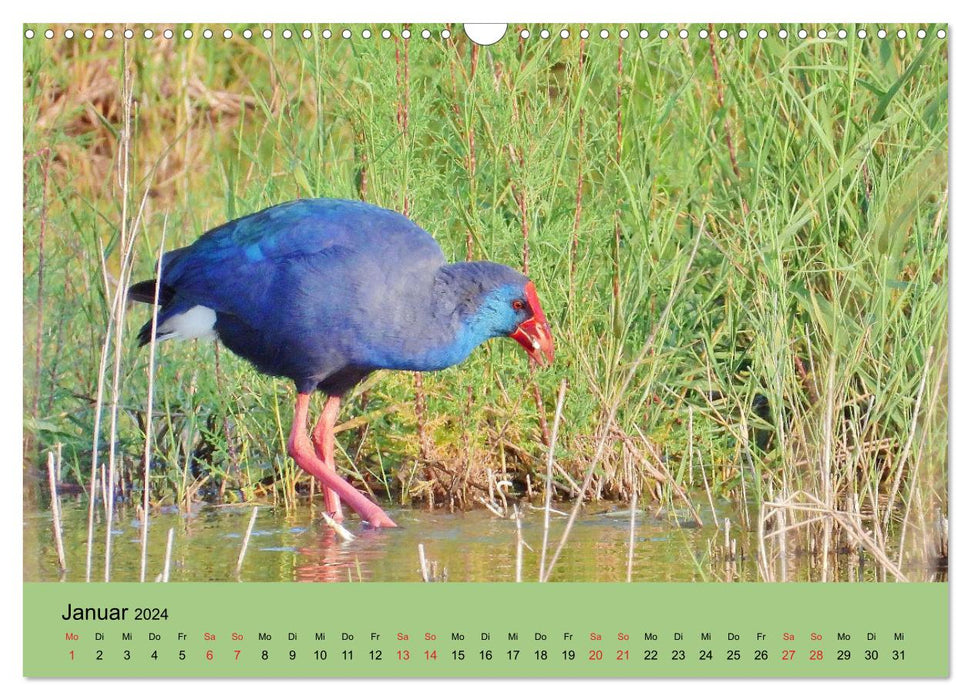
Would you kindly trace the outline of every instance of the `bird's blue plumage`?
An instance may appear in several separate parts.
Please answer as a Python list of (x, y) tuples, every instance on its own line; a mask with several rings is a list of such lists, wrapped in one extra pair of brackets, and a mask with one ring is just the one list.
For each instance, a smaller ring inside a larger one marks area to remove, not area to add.
[[(281, 204), (212, 229), (188, 247), (165, 254), (162, 265), (159, 328), (196, 305), (215, 311), (215, 332), (227, 346), (266, 373), (293, 378), (302, 392), (317, 388), (339, 396), (374, 369), (436, 370), (458, 363), (487, 338), (511, 334), (526, 312), (513, 310), (510, 301), (523, 295), (526, 278), (511, 268), (488, 262), (448, 264), (432, 236), (400, 214), (361, 202), (319, 199)], [(137, 298), (150, 301), (143, 292)]]

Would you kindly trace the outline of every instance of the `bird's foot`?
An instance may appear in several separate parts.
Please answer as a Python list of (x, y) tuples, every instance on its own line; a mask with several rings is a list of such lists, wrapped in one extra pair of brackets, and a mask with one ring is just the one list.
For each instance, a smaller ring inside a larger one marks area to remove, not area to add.
[(348, 483), (331, 468), (318, 458), (310, 441), (305, 435), (292, 434), (288, 444), (288, 452), (300, 468), (317, 478), (325, 489), (329, 489), (337, 498), (337, 506), (333, 503), (325, 503), (325, 510), (339, 512), (341, 501), (348, 506), (373, 527), (396, 527), (394, 521), (390, 519), (378, 505), (374, 503)]
[(376, 506), (377, 512), (371, 514), (370, 517), (366, 517), (365, 520), (369, 527), (377, 529), (380, 528), (394, 528), (398, 527), (394, 521), (382, 510)]

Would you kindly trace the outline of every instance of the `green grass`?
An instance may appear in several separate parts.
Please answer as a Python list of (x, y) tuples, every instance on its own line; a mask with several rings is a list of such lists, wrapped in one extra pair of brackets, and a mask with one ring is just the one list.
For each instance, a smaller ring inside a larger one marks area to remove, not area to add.
[[(636, 37), (599, 39), (600, 25), (582, 42), (575, 26), (569, 40), (508, 38), (476, 53), (457, 26), (452, 40), (395, 40), (354, 38), (300, 38), (242, 39), (240, 25), (233, 40), (185, 38), (128, 41), (134, 95), (129, 184), (123, 187), (117, 155), (124, 114), (122, 40), (26, 40), (24, 51), (25, 226), (24, 231), (25, 469), (40, 469), (42, 449), (63, 442), (66, 479), (88, 485), (96, 388), (114, 281), (124, 272), (120, 247), (123, 198), (131, 219), (146, 195), (144, 215), (134, 228), (134, 279), (151, 278), (163, 227), (168, 249), (189, 243), (210, 226), (298, 196), (360, 198), (404, 212), (436, 236), (449, 259), (486, 258), (516, 266), (527, 262), (557, 339), (556, 366), (533, 376), (516, 344), (494, 340), (461, 366), (423, 377), (424, 416), (416, 419), (416, 379), (405, 373), (376, 375), (347, 400), (342, 418), (355, 426), (339, 435), (345, 467), (397, 501), (469, 507), (484, 493), (487, 466), (507, 473), (518, 490), (541, 489), (545, 465), (540, 410), (550, 421), (559, 380), (569, 382), (556, 461), (579, 483), (602, 431), (615, 428), (657, 454), (679, 485), (735, 501), (743, 515), (759, 511), (768, 527), (819, 528), (794, 506), (851, 512), (889, 557), (932, 549), (934, 521), (947, 515), (947, 47), (938, 38), (870, 38), (812, 39), (746, 39), (686, 40)], [(292, 507), (307, 483), (284, 455), (293, 388), (262, 376), (236, 357), (210, 342), (160, 345), (155, 402), (152, 503), (270, 499)], [(138, 306), (126, 318), (117, 449), (122, 480), (140, 489), (148, 352), (135, 349), (134, 333), (149, 313)], [(592, 482), (595, 495), (627, 500), (633, 488), (677, 506), (668, 483), (658, 489), (642, 469), (624, 471), (631, 455), (613, 438)], [(665, 326), (655, 327), (703, 221), (701, 244)], [(621, 398), (614, 394), (652, 330), (656, 341)], [(613, 400), (621, 400), (614, 427), (604, 425)]]

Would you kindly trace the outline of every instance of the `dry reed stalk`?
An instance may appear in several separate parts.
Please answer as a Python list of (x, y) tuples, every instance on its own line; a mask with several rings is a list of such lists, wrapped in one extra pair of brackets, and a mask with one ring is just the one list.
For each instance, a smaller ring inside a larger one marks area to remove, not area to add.
[(513, 510), (516, 526), (516, 554), (515, 579), (517, 583), (522, 582), (523, 546), (522, 528), (521, 515), (517, 506), (513, 505)]
[[(106, 477), (107, 469), (105, 464), (101, 464), (99, 473), (100, 479), (101, 495), (102, 501), (106, 503), (107, 499), (107, 488)], [(107, 505), (105, 505), (105, 511), (107, 514)]]
[(258, 511), (258, 507), (254, 506), (244, 537), (240, 552), (237, 561), (235, 569), (235, 575), (239, 577), (243, 563), (248, 547), (250, 539), (256, 520)]
[(59, 497), (57, 493), (57, 486), (55, 460), (54, 454), (49, 451), (47, 462), (51, 499), (52, 519), (56, 549), (61, 572), (65, 572), (67, 569), (62, 536), (62, 529)]
[[(580, 494), (580, 486), (564, 469), (564, 468), (554, 461), (553, 466), (559, 476), (565, 481), (566, 481), (570, 488), (570, 495), (574, 496)], [(565, 491), (565, 487), (561, 487)]]
[(541, 437), (544, 445), (549, 445), (551, 441), (551, 437), (541, 394), (536, 377), (536, 363), (533, 359), (529, 361), (532, 390), (534, 400), (537, 410), (537, 416), (539, 424)]
[[(859, 516), (851, 518), (849, 514), (828, 506), (818, 498), (804, 491), (797, 491), (782, 502), (767, 501), (764, 505), (768, 509), (772, 509), (777, 513), (781, 511), (818, 513), (834, 520), (839, 524), (854, 543), (864, 548), (874, 557), (878, 564), (884, 568), (901, 582), (907, 582), (908, 578), (903, 573), (866, 531), (859, 520)], [(798, 496), (808, 500), (809, 504), (793, 502)]]
[[(920, 486), (918, 482), (911, 488), (902, 518), (902, 525), (899, 543), (899, 553), (897, 563), (898, 568), (902, 567), (905, 550), (905, 544), (910, 520), (911, 506), (915, 491), (917, 492), (918, 512), (923, 512), (923, 502), (920, 496)], [(942, 384), (946, 381), (947, 375), (945, 368), (941, 366), (941, 370), (938, 374), (938, 380), (935, 384), (928, 406), (932, 407), (937, 404)], [(919, 466), (922, 462), (923, 452), (926, 441), (926, 429), (920, 443), (913, 463)], [(924, 544), (926, 551), (929, 538), (926, 518), (922, 518), (919, 522)], [(934, 544), (935, 550), (941, 550), (940, 545)], [(947, 359), (946, 353), (941, 359), (946, 363)]]
[(167, 222), (167, 217), (163, 224), (156, 271), (156, 279), (160, 281), (156, 285), (152, 312), (150, 341), (149, 345), (148, 380), (145, 438), (144, 445), (143, 502), (142, 506), (143, 512), (141, 534), (140, 581), (144, 583), (147, 569), (147, 558), (150, 494), (150, 478), (152, 427), (155, 376), (154, 372), (155, 364), (157, 327), (159, 296), (161, 286), (162, 256), (164, 251)]
[[(753, 480), (758, 481), (759, 477), (752, 460), (747, 419), (744, 412), (741, 413), (741, 430), (743, 453), (752, 475)], [(747, 509), (744, 505), (748, 503), (746, 481), (744, 477), (744, 468), (740, 466), (739, 468), (741, 476), (739, 480), (741, 489), (741, 502), (743, 505), (741, 512), (742, 520), (746, 528), (750, 526)]]
[(174, 535), (174, 528), (169, 528), (167, 535), (164, 562), (164, 566), (161, 577), (161, 582), (168, 582), (170, 575), (172, 550)]
[(821, 567), (820, 582), (829, 582), (830, 568), (829, 564), (830, 552), (830, 546), (832, 534), (832, 520), (828, 518), (823, 521), (822, 547), (821, 560)]
[(490, 478), (495, 478), (495, 490), (501, 502), (503, 517), (509, 509), (509, 507), (503, 488), (509, 488), (513, 485), (508, 479), (500, 479), (493, 474), (490, 469)]
[(557, 439), (567, 385), (567, 381), (564, 377), (560, 384), (554, 417), (551, 439), (547, 452), (547, 463), (544, 505), (544, 525), (539, 574), (540, 582), (544, 580), (545, 567), (547, 554), (550, 519), (552, 491), (552, 474), (555, 444)]
[(725, 531), (723, 556), (725, 568), (725, 579), (727, 583), (735, 580), (737, 574), (736, 563), (736, 540), (730, 537), (731, 527), (730, 519), (725, 518), (724, 523), (724, 533)]
[(769, 565), (767, 549), (766, 548), (766, 537), (764, 525), (767, 520), (765, 502), (760, 505), (757, 536), (758, 544), (758, 564), (761, 575), (764, 581), (772, 583), (775, 579), (773, 572)]
[(356, 537), (349, 531), (325, 512), (322, 515), (323, 520), (330, 528), (334, 530), (337, 535), (345, 542), (352, 542)]
[(949, 520), (939, 508), (936, 511), (934, 525), (937, 539), (935, 553), (938, 557), (946, 560), (949, 556)]
[[(807, 527), (812, 524), (819, 523), (823, 523), (829, 516), (823, 514), (807, 518), (799, 522), (789, 524), (781, 531), (787, 533), (796, 531)], [(780, 531), (774, 531), (776, 534)]]
[(713, 501), (712, 495), (707, 478), (701, 454), (699, 450), (699, 469), (701, 473), (713, 520), (713, 524), (718, 528), (718, 520)]
[(884, 515), (883, 524), (884, 529), (889, 528), (889, 522), (893, 509), (893, 505), (901, 483), (906, 463), (909, 458), (917, 428), (917, 424), (931, 362), (934, 352), (934, 347), (930, 346), (928, 350), (916, 398), (914, 404), (910, 427), (905, 445), (897, 462), (895, 478), (888, 496), (888, 504)]
[[(112, 329), (114, 333), (114, 360), (111, 390), (108, 472), (106, 482), (106, 523), (104, 569), (104, 581), (111, 581), (112, 528), (114, 509), (114, 491), (116, 450), (115, 445), (120, 397), (123, 325), (126, 308), (127, 273), (131, 271), (128, 262), (133, 240), (129, 226), (128, 212), (130, 189), (131, 130), (132, 122), (133, 84), (127, 39), (123, 44), (123, 83), (122, 87), (123, 121), (121, 129), (118, 155), (119, 165), (119, 185), (121, 192), (122, 206), (119, 237), (119, 247), (122, 252), (118, 279), (116, 285), (109, 329), (106, 333), (105, 343), (109, 343)], [(106, 284), (106, 294), (110, 287)]]
[(694, 484), (693, 469), (694, 440), (693, 431), (693, 406), (689, 404), (688, 437), (688, 484)]
[(428, 583), (430, 580), (428, 569), (428, 564), (425, 555), (424, 547), (423, 543), (418, 543), (418, 551), (420, 568), (420, 572), (422, 577), (422, 581)]
[(626, 575), (626, 580), (628, 583), (632, 582), (632, 576), (634, 553), (636, 516), (638, 497), (638, 489), (635, 485), (633, 491), (630, 506), (631, 513), (630, 515), (629, 530), (628, 551)]
[[(915, 497), (917, 502), (919, 512), (924, 512), (922, 495), (919, 483), (914, 483), (910, 489), (902, 518), (901, 530), (898, 542), (897, 568), (902, 568), (906, 552), (906, 543), (909, 530), (911, 514)], [(921, 518), (918, 522), (925, 556), (930, 555), (933, 550), (928, 548), (929, 537), (928, 524), (925, 518)]]
[(730, 529), (731, 527), (729, 518), (724, 518), (724, 548), (726, 555), (730, 548)]
[[(123, 83), (122, 88), (123, 120), (119, 141), (118, 158), (119, 164), (118, 185), (121, 190), (122, 207), (119, 234), (119, 275), (113, 286), (105, 256), (100, 256), (101, 268), (106, 297), (112, 297), (111, 311), (105, 337), (103, 352), (106, 361), (108, 345), (114, 348), (111, 391), (108, 467), (103, 489), (106, 514), (104, 581), (110, 581), (111, 570), (112, 536), (111, 528), (114, 514), (114, 492), (118, 419), (120, 400), (124, 323), (127, 307), (127, 290), (133, 265), (135, 232), (139, 229), (152, 188), (149, 184), (161, 162), (161, 156), (156, 162), (151, 172), (146, 178), (146, 186), (134, 220), (129, 221), (129, 203), (131, 188), (131, 148), (134, 96), (134, 84), (127, 38), (123, 45)], [(104, 375), (100, 373), (96, 414), (93, 460), (97, 459), (98, 433), (100, 429), (100, 414), (103, 409)], [(89, 516), (89, 538), (93, 535), (93, 509)], [(89, 539), (89, 558), (92, 543)]]
[[(608, 428), (613, 423), (617, 412), (629, 386), (645, 358), (653, 345), (659, 329), (667, 323), (675, 301), (679, 296), (693, 262), (705, 229), (705, 214), (702, 214), (698, 230), (692, 245), (691, 252), (678, 280), (673, 286), (666, 304), (658, 321), (655, 325), (618, 388), (615, 398), (610, 406), (605, 424)], [(548, 581), (551, 572), (570, 534), (583, 502), (583, 497), (592, 483), (594, 471), (603, 458), (610, 431), (605, 428), (601, 432), (593, 458), (585, 474), (579, 493), (571, 510), (566, 526), (548, 567), (544, 574), (543, 580)]]
[(829, 506), (833, 506), (832, 471), (834, 437), (833, 433), (834, 429), (833, 422), (836, 401), (835, 394), (835, 379), (837, 359), (834, 355), (830, 360), (830, 366), (827, 374), (826, 387), (825, 408), (823, 424), (823, 451), (821, 467), (823, 482), (823, 501)]
[[(885, 548), (886, 539), (881, 525), (879, 488), (868, 480), (865, 486), (865, 494), (871, 504), (872, 516), (871, 520), (872, 532), (872, 539), (876, 547), (882, 550)], [(862, 521), (862, 514), (857, 512), (857, 517)]]
[(491, 512), (495, 515), (500, 518), (505, 517), (505, 514), (493, 503), (487, 501), (480, 496), (474, 499), (488, 509)]
[(91, 581), (95, 513), (97, 502), (99, 470), (98, 458), (102, 413), (104, 398), (105, 380), (110, 344), (110, 327), (111, 319), (109, 315), (109, 327), (106, 331), (105, 340), (102, 347), (96, 391), (93, 434), (91, 473), (91, 478), (89, 490), (89, 500), (86, 555), (86, 583)]

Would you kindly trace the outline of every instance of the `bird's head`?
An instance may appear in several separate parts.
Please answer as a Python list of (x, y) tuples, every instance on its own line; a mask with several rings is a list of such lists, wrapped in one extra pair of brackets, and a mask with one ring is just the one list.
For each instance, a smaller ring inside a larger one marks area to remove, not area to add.
[[(554, 356), (552, 335), (533, 282), (515, 270), (498, 264), (481, 262), (453, 265), (467, 276), (463, 291), (468, 294), (458, 307), (465, 323), (467, 331), (480, 342), (489, 337), (507, 336), (517, 341), (524, 349), (529, 357), (542, 365), (552, 364)], [(473, 279), (474, 285), (466, 286)]]
[(522, 346), (530, 357), (541, 365), (552, 364), (554, 357), (553, 341), (549, 325), (539, 301), (533, 281), (528, 281), (521, 289), (517, 289), (509, 301), (509, 307), (512, 311), (515, 327), (508, 335)]

